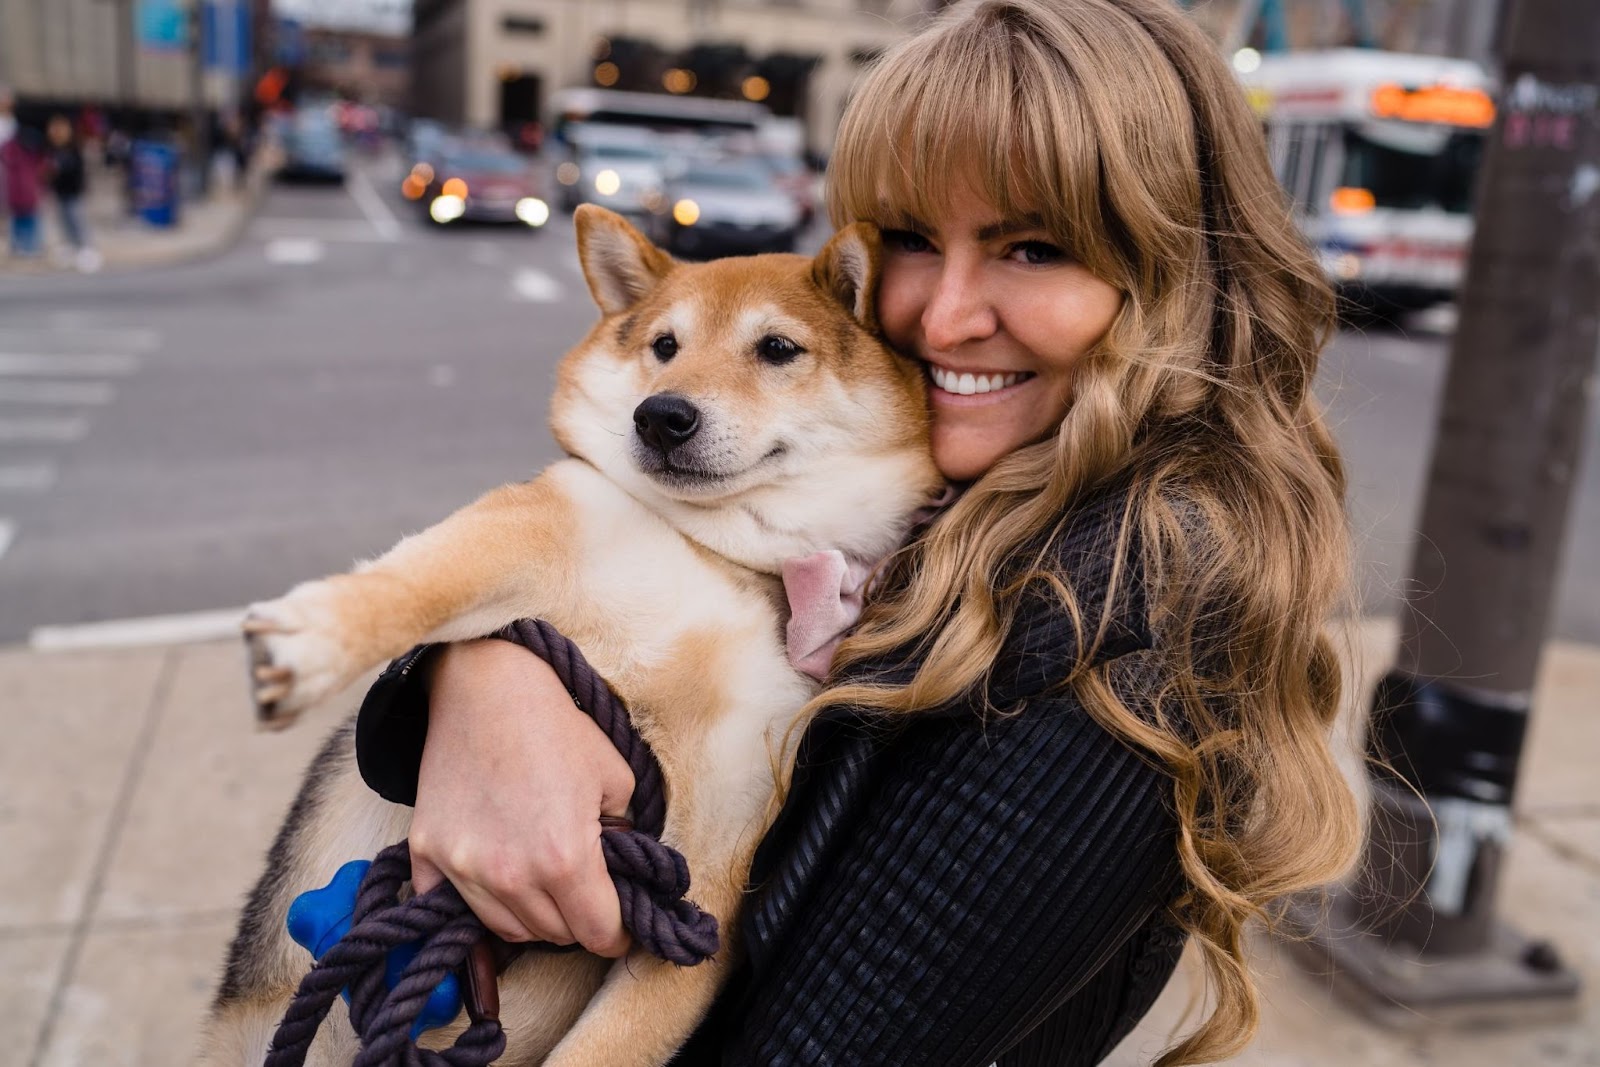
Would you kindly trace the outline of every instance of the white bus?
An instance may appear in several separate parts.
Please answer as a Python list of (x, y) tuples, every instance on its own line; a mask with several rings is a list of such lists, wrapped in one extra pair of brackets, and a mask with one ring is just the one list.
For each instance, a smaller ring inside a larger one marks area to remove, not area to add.
[(571, 123), (610, 124), (642, 127), (664, 132), (690, 132), (706, 134), (741, 133), (754, 135), (772, 119), (771, 111), (761, 104), (748, 101), (623, 91), (586, 87), (575, 87), (557, 91), (552, 102), (554, 124), (558, 136)]
[(1291, 199), (1298, 222), (1316, 250), (1327, 276), (1350, 302), (1383, 312), (1422, 307), (1451, 297), (1462, 280), (1472, 228), (1473, 193), (1486, 136), (1495, 114), (1490, 77), (1477, 63), (1451, 58), (1348, 49), (1263, 56), (1256, 68), (1240, 73), (1250, 99), (1265, 125), (1273, 167)]

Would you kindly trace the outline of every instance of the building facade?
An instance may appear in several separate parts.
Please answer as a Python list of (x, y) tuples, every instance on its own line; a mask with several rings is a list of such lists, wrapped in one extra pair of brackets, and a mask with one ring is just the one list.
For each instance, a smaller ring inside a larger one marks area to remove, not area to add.
[(308, 27), (304, 33), (306, 57), (302, 66), (305, 87), (335, 92), (345, 98), (369, 104), (403, 108), (410, 104), (410, 70), (409, 39), (362, 31)]
[[(0, 0), (0, 83), (10, 87), (22, 101), (61, 106), (92, 105), (128, 111), (173, 112), (194, 106), (195, 55), (191, 35), (198, 0)], [(268, 0), (205, 0), (207, 53), (202, 88), (210, 106), (223, 106), (236, 101), (241, 79), (248, 73), (252, 29), (268, 10)]]
[(509, 127), (545, 113), (551, 95), (562, 87), (593, 85), (598, 46), (614, 38), (647, 40), (670, 52), (718, 42), (742, 46), (753, 58), (778, 53), (814, 60), (802, 109), (808, 143), (815, 149), (831, 144), (846, 98), (867, 59), (920, 25), (940, 3), (925, 0), (509, 0), (416, 0), (413, 12), (413, 107), (417, 114), (484, 127)]

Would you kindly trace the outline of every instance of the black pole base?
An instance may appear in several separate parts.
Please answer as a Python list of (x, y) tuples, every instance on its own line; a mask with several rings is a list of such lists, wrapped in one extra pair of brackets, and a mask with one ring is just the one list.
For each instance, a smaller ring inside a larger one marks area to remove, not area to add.
[(1581, 1017), (1580, 980), (1547, 942), (1529, 940), (1501, 922), (1495, 924), (1487, 946), (1479, 951), (1445, 956), (1427, 954), (1401, 943), (1390, 944), (1371, 930), (1346, 888), (1333, 889), (1329, 898), (1294, 903), (1283, 918), (1291, 952), (1310, 973), (1329, 981), (1336, 997), (1379, 1025), (1402, 1031), (1454, 1028), (1503, 1027), (1571, 1022)]

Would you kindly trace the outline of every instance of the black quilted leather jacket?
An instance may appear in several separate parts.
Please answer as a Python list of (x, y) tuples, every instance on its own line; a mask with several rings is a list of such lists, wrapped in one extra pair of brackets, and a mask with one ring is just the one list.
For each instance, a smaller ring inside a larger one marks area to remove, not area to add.
[[(824, 714), (807, 730), (790, 798), (757, 853), (741, 932), (747, 958), (674, 1063), (682, 1067), (810, 1064), (939, 1067), (1074, 1067), (1099, 1063), (1149, 1008), (1176, 964), (1184, 940), (1165, 915), (1180, 889), (1169, 778), (1096, 724), (1070, 693), (1052, 686), (1076, 651), (1071, 623), (1047, 596), (1026, 597), (990, 679), (989, 704), (1016, 713), (984, 718), (981, 701), (940, 708), (891, 726), (842, 707)], [(392, 801), (411, 803), (426, 725), (426, 695), (414, 669), (425, 648), (396, 661), (374, 686), (361, 710), (356, 749), (368, 784)], [(1126, 497), (1109, 491), (1073, 510), (1055, 544), (1087, 619), (1098, 619)], [(1136, 580), (1115, 610), (1116, 621), (1099, 650), (1130, 707), (1147, 706), (1161, 678)], [(901, 663), (875, 672), (897, 674), (912, 668)]]

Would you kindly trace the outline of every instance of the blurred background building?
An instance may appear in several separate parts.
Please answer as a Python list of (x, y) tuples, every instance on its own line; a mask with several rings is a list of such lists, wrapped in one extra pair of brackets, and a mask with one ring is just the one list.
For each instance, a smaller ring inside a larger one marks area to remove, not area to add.
[(15, 91), (24, 107), (71, 108), (89, 106), (145, 115), (175, 114), (194, 105), (197, 88), (210, 108), (231, 107), (241, 99), (256, 61), (261, 29), (270, 17), (269, 0), (0, 0), (0, 83)]
[(414, 104), (417, 112), (440, 120), (506, 128), (543, 117), (556, 89), (580, 85), (762, 101), (778, 116), (798, 118), (812, 147), (830, 143), (846, 97), (863, 63), (918, 23), (934, 5), (918, 0), (778, 0), (738, 3), (713, 0), (635, 0), (580, 4), (556, 0), (417, 0), (414, 13)]

